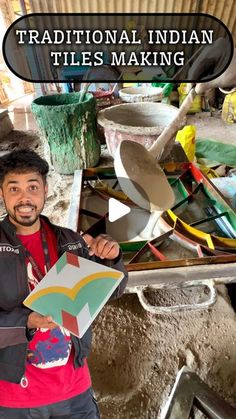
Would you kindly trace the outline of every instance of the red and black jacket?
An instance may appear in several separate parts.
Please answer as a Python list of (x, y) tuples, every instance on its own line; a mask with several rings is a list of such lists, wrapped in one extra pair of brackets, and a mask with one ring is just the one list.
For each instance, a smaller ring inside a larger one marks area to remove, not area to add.
[[(14, 225), (10, 223), (7, 216), (0, 224), (0, 380), (5, 380), (15, 383), (19, 383), (25, 371), (28, 341), (26, 330), (27, 321), (31, 310), (23, 306), (22, 302), (29, 293), (28, 280), (25, 259), (25, 254), (21, 244), (17, 239)], [(59, 258), (66, 251), (95, 261), (100, 263), (105, 264), (104, 260), (89, 255), (87, 245), (81, 236), (72, 230), (51, 224), (46, 217), (41, 216), (50, 226), (54, 232), (57, 240), (57, 249)], [(74, 361), (75, 367), (83, 365), (83, 359), (88, 356), (90, 350), (92, 334), (90, 327), (81, 340), (71, 334), (75, 354)], [(119, 286), (115, 291), (111, 298), (117, 298), (121, 296), (125, 288), (128, 279), (128, 275), (125, 269), (120, 251), (120, 255), (113, 261), (112, 267), (125, 273), (124, 277)]]

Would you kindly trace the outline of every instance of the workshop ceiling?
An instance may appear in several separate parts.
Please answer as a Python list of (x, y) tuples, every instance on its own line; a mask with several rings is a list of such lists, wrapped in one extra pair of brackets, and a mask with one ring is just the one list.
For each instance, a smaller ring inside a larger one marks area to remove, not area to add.
[(20, 16), (22, 8), (21, 4), (25, 5), (27, 13), (32, 12), (70, 13), (74, 12), (81, 13), (103, 13), (108, 12), (113, 13), (117, 12), (122, 13), (166, 13), (164, 12), (185, 13), (195, 12), (202, 13), (207, 13), (216, 17), (222, 21), (229, 29), (233, 36), (236, 45), (236, 7), (235, 0), (192, 0), (188, 1), (184, 0), (86, 0), (88, 1), (80, 0), (12, 0), (13, 7), (16, 14)]

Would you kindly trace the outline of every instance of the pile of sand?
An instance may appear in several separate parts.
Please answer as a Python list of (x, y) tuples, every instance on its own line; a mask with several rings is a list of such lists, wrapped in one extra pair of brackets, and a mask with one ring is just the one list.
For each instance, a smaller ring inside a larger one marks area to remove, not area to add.
[[(165, 401), (174, 383), (177, 372), (185, 364), (198, 374), (211, 387), (231, 403), (236, 405), (236, 343), (235, 314), (229, 303), (225, 286), (219, 286), (217, 303), (211, 308), (203, 311), (194, 311), (161, 316), (148, 313), (141, 307), (136, 295), (124, 295), (121, 299), (107, 305), (99, 316), (94, 327), (93, 351), (90, 360), (90, 364), (94, 386), (99, 402), (102, 418), (107, 419), (155, 419), (159, 417), (160, 409)], [(162, 293), (160, 300), (156, 290), (155, 295), (156, 302), (168, 305), (174, 296), (169, 292), (165, 302)]]

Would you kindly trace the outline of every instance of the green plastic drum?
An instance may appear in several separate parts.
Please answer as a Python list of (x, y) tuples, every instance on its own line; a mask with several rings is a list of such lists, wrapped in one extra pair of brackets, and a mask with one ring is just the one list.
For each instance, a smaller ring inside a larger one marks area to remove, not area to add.
[(52, 163), (56, 171), (62, 174), (73, 174), (76, 169), (81, 169), (97, 165), (100, 157), (100, 144), (97, 138), (96, 123), (96, 100), (93, 95), (87, 93), (84, 97), (82, 102), (80, 102), (80, 92), (76, 93), (60, 94), (46, 96), (42, 96), (34, 100), (31, 108), (41, 131), (49, 144)]

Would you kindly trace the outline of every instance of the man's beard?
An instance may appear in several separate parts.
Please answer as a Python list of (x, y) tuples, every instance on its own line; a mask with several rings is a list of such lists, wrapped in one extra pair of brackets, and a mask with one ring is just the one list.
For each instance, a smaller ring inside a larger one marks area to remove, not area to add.
[[(13, 210), (14, 211), (10, 211), (5, 205), (8, 214), (12, 220), (16, 222), (18, 225), (26, 227), (30, 227), (35, 224), (35, 223), (39, 218), (40, 214), (43, 209), (44, 205), (44, 202), (42, 206), (39, 210), (35, 205), (30, 204), (22, 205), (16, 205)], [(30, 207), (33, 209), (32, 216), (24, 216), (24, 214), (22, 214), (20, 215), (17, 211), (17, 209), (21, 207), (26, 207), (24, 206)]]

